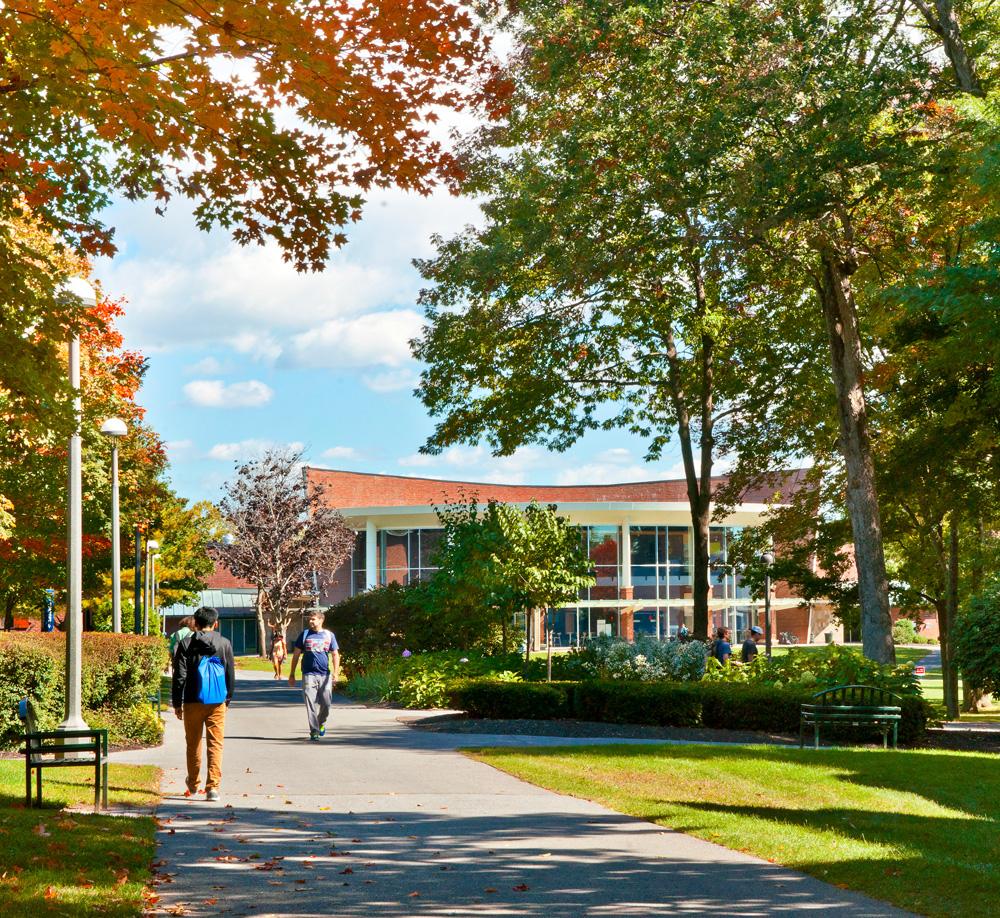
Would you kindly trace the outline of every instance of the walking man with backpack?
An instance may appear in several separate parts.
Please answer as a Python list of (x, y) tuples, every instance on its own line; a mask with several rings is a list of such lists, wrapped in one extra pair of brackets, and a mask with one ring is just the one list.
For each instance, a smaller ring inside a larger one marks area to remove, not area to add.
[(218, 613), (215, 608), (201, 607), (194, 614), (195, 631), (178, 644), (173, 655), (172, 702), (176, 717), (184, 722), (187, 759), (186, 797), (198, 793), (201, 765), (202, 735), (207, 736), (207, 776), (205, 788), (207, 800), (219, 800), (226, 709), (233, 698), (235, 679), (233, 650), (229, 641), (217, 633)]

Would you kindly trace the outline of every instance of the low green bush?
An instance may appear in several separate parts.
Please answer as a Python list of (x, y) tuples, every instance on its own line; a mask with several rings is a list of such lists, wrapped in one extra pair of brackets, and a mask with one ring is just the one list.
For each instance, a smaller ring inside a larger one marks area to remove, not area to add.
[[(85, 719), (94, 726), (108, 726), (111, 741), (116, 743), (157, 742), (161, 735), (159, 720), (150, 710), (149, 696), (159, 694), (161, 673), (166, 661), (166, 650), (160, 638), (131, 635), (87, 632), (82, 637), (82, 703)], [(55, 633), (7, 634), (0, 636), (0, 748), (17, 748), (23, 735), (23, 726), (15, 711), (17, 701), (26, 696), (34, 699), (40, 729), (53, 729), (62, 719), (64, 707), (65, 675), (65, 634)]]
[[(729, 730), (756, 731), (796, 735), (799, 729), (801, 704), (810, 702), (816, 690), (800, 687), (778, 688), (771, 686), (705, 682), (695, 683), (647, 683), (619, 680), (548, 683), (505, 683), (482, 679), (465, 681), (452, 686), (449, 695), (450, 704), (474, 717), (496, 719), (556, 719), (573, 718), (590, 721), (676, 727), (704, 727)], [(924, 737), (931, 708), (920, 696), (901, 696), (902, 720), (899, 733), (900, 743), (916, 744)], [(823, 736), (846, 741), (876, 741), (880, 736), (877, 730), (823, 728)]]
[(798, 733), (800, 719), (800, 705), (810, 701), (815, 691), (802, 688), (781, 689), (763, 685), (714, 683), (709, 682), (699, 685), (702, 704), (702, 726), (720, 729), (762, 731), (780, 733)]
[(640, 683), (621, 681), (592, 681), (578, 683), (573, 690), (573, 715), (581, 720), (680, 727), (698, 726), (701, 721), (701, 699), (698, 685), (667, 683)]
[(572, 683), (545, 683), (494, 681), (482, 679), (463, 682), (453, 685), (449, 693), (450, 702), (453, 707), (467, 712), (472, 717), (492, 719), (558, 719), (570, 716), (569, 694), (574, 687)]

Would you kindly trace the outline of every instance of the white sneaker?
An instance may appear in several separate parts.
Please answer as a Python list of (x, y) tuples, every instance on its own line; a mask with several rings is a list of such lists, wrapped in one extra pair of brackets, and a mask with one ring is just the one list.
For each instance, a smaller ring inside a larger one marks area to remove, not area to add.
[(213, 788), (206, 792), (206, 799), (209, 801), (217, 801), (221, 798), (218, 790)]

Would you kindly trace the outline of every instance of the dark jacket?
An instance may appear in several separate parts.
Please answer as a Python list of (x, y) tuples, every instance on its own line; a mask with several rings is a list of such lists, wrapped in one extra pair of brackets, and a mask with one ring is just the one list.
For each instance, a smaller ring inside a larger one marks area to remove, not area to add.
[(227, 691), (226, 704), (232, 700), (235, 684), (234, 656), (231, 643), (216, 631), (196, 631), (178, 644), (173, 657), (172, 696), (172, 708), (181, 708), (183, 703), (198, 702), (199, 683), (198, 678), (198, 665), (202, 657), (217, 656), (224, 664)]

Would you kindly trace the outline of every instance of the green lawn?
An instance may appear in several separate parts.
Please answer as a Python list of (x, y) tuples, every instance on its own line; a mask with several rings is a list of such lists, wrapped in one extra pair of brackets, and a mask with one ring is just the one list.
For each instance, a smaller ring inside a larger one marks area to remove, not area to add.
[[(273, 672), (273, 666), (270, 660), (254, 656), (241, 656), (235, 658), (235, 664), (237, 669), (257, 671)], [(290, 664), (290, 658), (286, 663), (283, 671), (283, 675), (287, 676), (288, 668)]]
[(491, 749), (469, 752), (473, 757), (543, 787), (599, 802), (616, 810), (791, 867), (925, 915), (983, 914), (1000, 896), (1000, 799), (995, 755), (928, 751), (836, 750), (803, 750), (773, 747), (647, 746), (608, 746), (535, 750)]
[[(140, 916), (155, 854), (154, 838), (155, 826), (153, 818), (65, 813), (63, 806), (74, 803), (93, 803), (92, 771), (83, 768), (47, 769), (43, 777), (43, 809), (27, 809), (24, 805), (24, 768), (22, 760), (1, 760), (0, 771), (0, 916), (87, 916), (91, 915)], [(110, 765), (109, 771), (109, 803), (147, 807), (159, 800), (160, 771), (153, 766)]]

